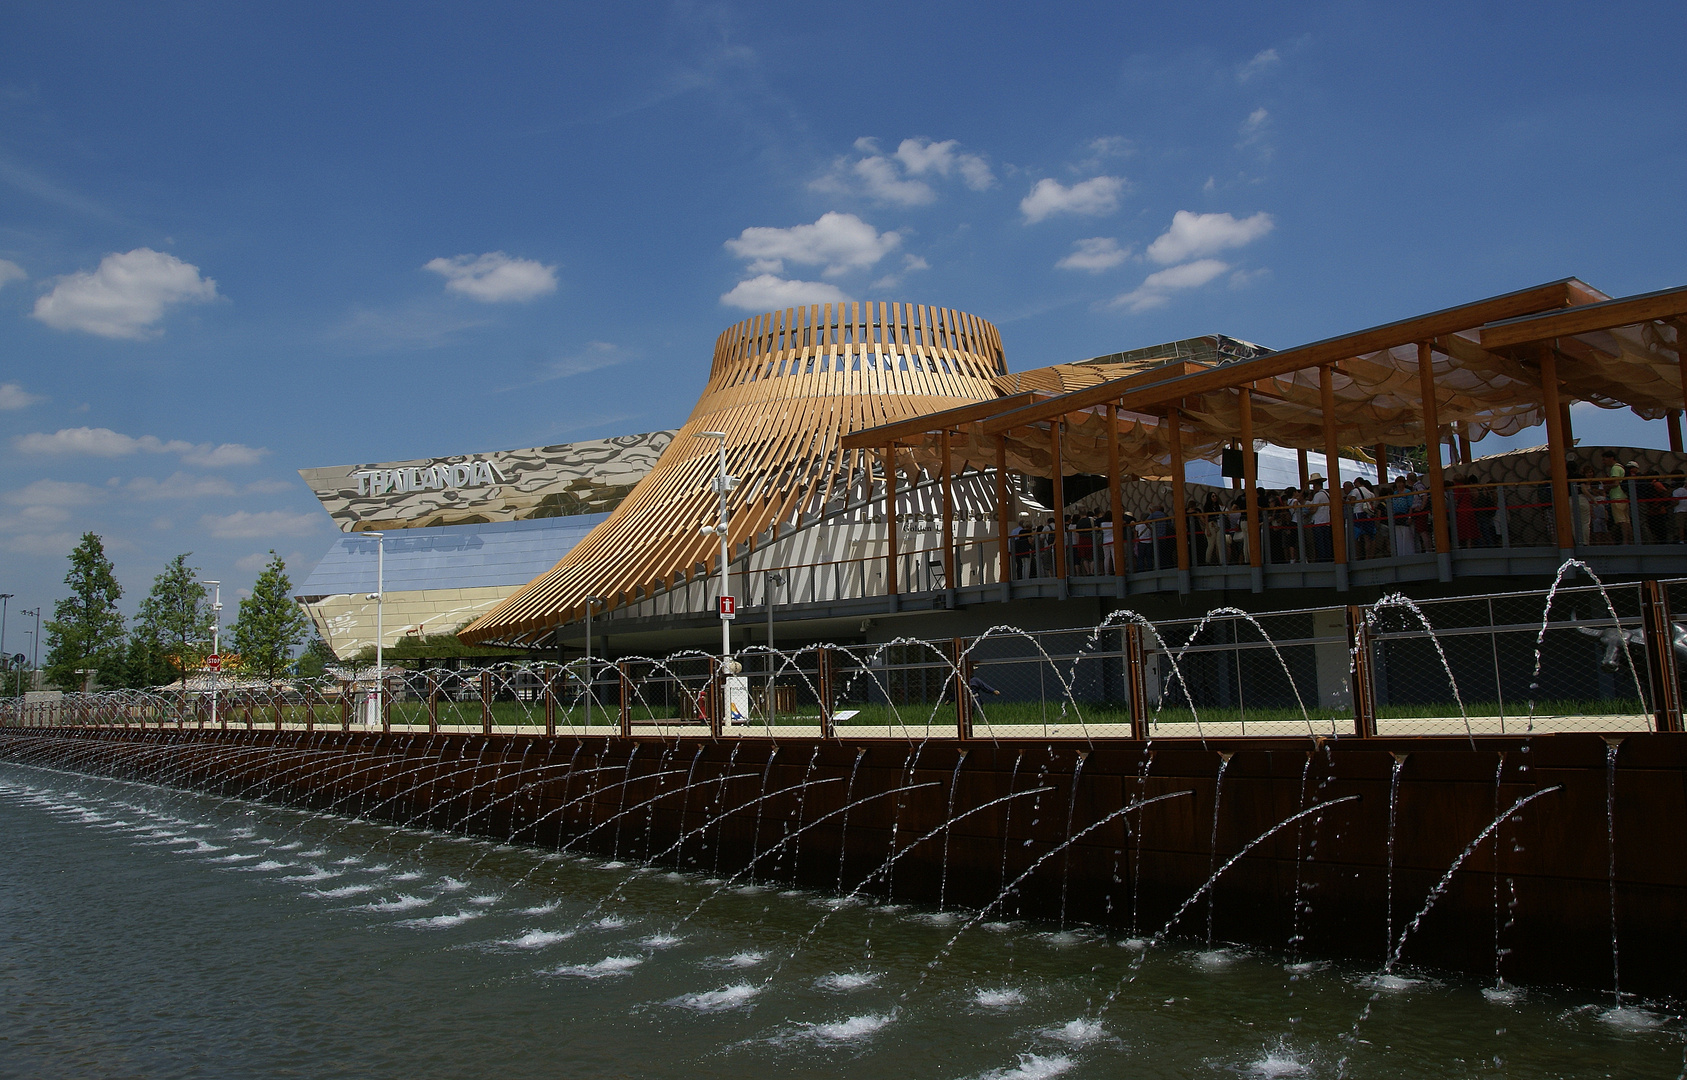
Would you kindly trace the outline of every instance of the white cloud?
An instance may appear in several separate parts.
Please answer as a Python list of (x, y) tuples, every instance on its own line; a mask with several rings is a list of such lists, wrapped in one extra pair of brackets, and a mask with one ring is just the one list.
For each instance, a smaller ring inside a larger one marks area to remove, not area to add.
[(804, 265), (823, 265), (823, 275), (831, 276), (873, 265), (900, 245), (902, 236), (892, 231), (881, 233), (855, 215), (833, 211), (824, 214), (812, 224), (795, 226), (790, 228), (752, 227), (744, 229), (739, 237), (725, 242), (727, 249), (742, 258), (752, 261), (751, 272), (770, 277), (782, 271), (785, 260)]
[(1059, 268), (1081, 270), (1098, 273), (1116, 266), (1125, 261), (1129, 254), (1129, 248), (1120, 248), (1116, 239), (1107, 237), (1096, 237), (1074, 241), (1074, 251), (1058, 261), (1055, 265)]
[(1262, 107), (1254, 110), (1244, 122), (1242, 128), (1244, 134), (1256, 131), (1265, 123), (1269, 116), (1268, 111)]
[(62, 429), (53, 433), (31, 433), (20, 436), (14, 441), (18, 450), (31, 454), (88, 456), (114, 458), (140, 453), (172, 453), (181, 455), (184, 462), (205, 467), (227, 467), (253, 464), (269, 453), (268, 449), (250, 447), (239, 444), (192, 444), (182, 440), (163, 440), (151, 435), (136, 437), (116, 432), (108, 428), (79, 427)]
[(12, 281), (26, 280), (28, 276), (21, 266), (8, 260), (0, 259), (0, 289)]
[(751, 311), (763, 312), (801, 305), (846, 302), (850, 297), (830, 283), (783, 279), (772, 274), (762, 274), (755, 277), (741, 281), (731, 290), (720, 297), (722, 304)]
[(204, 515), (200, 520), (201, 525), (216, 539), (244, 539), (277, 536), (301, 536), (319, 532), (324, 520), (319, 515), (286, 511), (238, 511), (227, 515)]
[(862, 157), (852, 160), (847, 155), (835, 159), (830, 172), (814, 180), (808, 185), (811, 190), (834, 194), (863, 194), (881, 203), (903, 206), (925, 205), (935, 201), (938, 192), (926, 179), (947, 178), (957, 175), (970, 190), (983, 191), (995, 185), (996, 179), (987, 161), (980, 155), (958, 151), (958, 140), (931, 141), (925, 138), (904, 138), (893, 154), (883, 153), (875, 139), (865, 137), (855, 140), (854, 148)]
[(1246, 245), (1268, 234), (1275, 227), (1272, 217), (1264, 211), (1239, 221), (1228, 213), (1200, 214), (1179, 210), (1174, 216), (1171, 227), (1148, 247), (1146, 253), (1149, 258), (1161, 264), (1170, 264)]
[(1119, 197), (1125, 189), (1125, 182), (1121, 177), (1099, 176), (1068, 187), (1049, 177), (1038, 181), (1027, 196), (1021, 201), (1020, 208), (1028, 224), (1039, 222), (1054, 214), (1070, 213), (1094, 216), (1109, 215), (1117, 210)]
[(14, 411), (24, 409), (45, 399), (40, 396), (27, 393), (19, 383), (0, 383), (0, 411)]
[(920, 176), (932, 173), (946, 177), (957, 171), (968, 187), (976, 191), (988, 190), (996, 181), (986, 161), (978, 155), (957, 152), (958, 140), (935, 142), (922, 138), (909, 138), (900, 142), (895, 156), (909, 175)]
[(190, 500), (209, 497), (226, 497), (238, 494), (238, 490), (232, 483), (221, 477), (198, 477), (182, 472), (177, 472), (162, 481), (147, 477), (135, 477), (125, 485), (125, 491), (134, 498), (145, 500)]
[(894, 162), (882, 156), (873, 156), (857, 161), (852, 170), (862, 181), (867, 194), (878, 201), (903, 206), (924, 205), (936, 200), (936, 192), (923, 181), (902, 179)]
[(554, 292), (557, 286), (556, 267), (544, 265), (534, 260), (513, 257), (501, 251), (477, 255), (461, 255), (451, 258), (434, 258), (422, 267), (446, 278), (448, 290), (484, 303), (523, 302)]
[(129, 252), (108, 254), (94, 271), (82, 271), (59, 278), (52, 291), (37, 299), (32, 316), (59, 330), (77, 330), (109, 338), (142, 339), (159, 336), (163, 331), (154, 327), (173, 305), (217, 299), (216, 281), (201, 276), (198, 268), (171, 255), (140, 247)]
[(1205, 259), (1158, 271), (1149, 275), (1136, 290), (1119, 295), (1108, 306), (1123, 307), (1134, 313), (1161, 306), (1168, 302), (1168, 293), (1202, 286), (1231, 269), (1230, 265), (1215, 259)]
[(15, 506), (65, 508), (86, 505), (100, 499), (100, 489), (86, 483), (39, 479), (21, 489), (6, 493), (5, 500)]
[(885, 275), (871, 283), (868, 287), (870, 291), (888, 291), (898, 288), (906, 274), (911, 272), (929, 269), (929, 263), (922, 257), (911, 254), (905, 254), (903, 258), (903, 267), (901, 271)]
[(182, 454), (182, 460), (188, 464), (209, 468), (245, 466), (255, 464), (270, 452), (266, 449), (250, 447), (240, 444), (224, 444), (214, 445), (202, 444)]
[(70, 552), (79, 541), (79, 536), (73, 532), (43, 533), (28, 533), (7, 538), (0, 546), (10, 554), (30, 556), (62, 556)]
[(1248, 61), (1239, 67), (1237, 71), (1237, 81), (1244, 83), (1275, 68), (1280, 61), (1280, 57), (1275, 48), (1269, 48), (1259, 52)]

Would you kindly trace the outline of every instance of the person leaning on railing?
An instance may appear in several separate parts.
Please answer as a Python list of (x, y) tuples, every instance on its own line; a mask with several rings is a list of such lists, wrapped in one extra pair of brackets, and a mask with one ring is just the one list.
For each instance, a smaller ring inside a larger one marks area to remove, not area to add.
[(1632, 543), (1632, 524), (1629, 504), (1624, 482), (1628, 474), (1623, 465), (1618, 463), (1614, 451), (1607, 449), (1602, 454), (1603, 474), (1610, 482), (1606, 489), (1607, 509), (1615, 542), (1622, 544)]
[(1394, 495), (1387, 502), (1394, 523), (1392, 528), (1393, 554), (1397, 556), (1416, 554), (1415, 530), (1412, 518), (1416, 496), (1407, 479), (1403, 477), (1394, 482)]

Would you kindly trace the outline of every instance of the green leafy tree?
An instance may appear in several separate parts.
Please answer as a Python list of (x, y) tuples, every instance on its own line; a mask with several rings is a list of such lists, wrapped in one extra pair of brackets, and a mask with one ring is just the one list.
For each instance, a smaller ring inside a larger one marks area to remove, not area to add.
[(99, 535), (88, 532), (70, 554), (70, 568), (64, 580), (72, 594), (54, 604), (54, 618), (46, 623), (47, 655), (43, 666), (48, 682), (65, 690), (80, 690), (84, 685), (78, 669), (96, 669), (100, 683), (112, 684), (124, 681), (125, 658), (124, 620), (116, 605), (123, 593)]
[(155, 579), (150, 593), (141, 603), (131, 641), (131, 676), (155, 680), (130, 684), (150, 686), (173, 681), (199, 668), (210, 651), (214, 613), (210, 607), (205, 586), (198, 581), (199, 569), (186, 563), (190, 552), (175, 557)]
[(272, 681), (283, 678), (292, 666), (291, 652), (305, 641), (308, 620), (291, 596), (292, 586), (283, 560), (271, 550), (272, 558), (254, 584), (252, 594), (240, 603), (237, 619), (232, 629), (235, 650), (239, 653), (243, 670)]
[(303, 652), (297, 661), (296, 672), (301, 679), (318, 679), (325, 674), (329, 666), (338, 662), (332, 650), (312, 625), (310, 635)]
[(141, 689), (162, 686), (171, 682), (177, 677), (171, 656), (163, 651), (156, 642), (139, 633), (131, 633), (124, 660), (121, 681), (124, 686)]

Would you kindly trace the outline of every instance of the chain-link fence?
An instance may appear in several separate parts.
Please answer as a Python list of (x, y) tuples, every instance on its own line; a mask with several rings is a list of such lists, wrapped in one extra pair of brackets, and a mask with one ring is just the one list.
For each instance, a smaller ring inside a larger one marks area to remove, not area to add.
[(1032, 631), (998, 627), (978, 637), (847, 646), (747, 647), (728, 664), (701, 652), (574, 661), (410, 670), (273, 684), (207, 675), (180, 687), (0, 699), (0, 723), (15, 726), (75, 725), (428, 731), (522, 734), (890, 738), (1208, 738), (1381, 735), (1509, 735), (1535, 732), (1680, 730), (1687, 629), (1672, 613), (1687, 610), (1687, 580), (1610, 585), (1568, 584), (1554, 590), (1413, 601), (1397, 594), (1365, 606), (1254, 613), (1221, 607), (1200, 618), (1156, 622), (1117, 613), (1096, 628)]

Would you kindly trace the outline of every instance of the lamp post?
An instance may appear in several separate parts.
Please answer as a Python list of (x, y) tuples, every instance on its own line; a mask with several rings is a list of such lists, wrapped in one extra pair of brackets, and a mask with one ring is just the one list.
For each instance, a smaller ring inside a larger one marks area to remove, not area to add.
[[(200, 584), (212, 586), (214, 590), (212, 609), (213, 613), (213, 655), (218, 658), (218, 663), (213, 675), (211, 697), (211, 714), (210, 721), (213, 726), (218, 723), (218, 691), (220, 686), (221, 670), (220, 639), (220, 615), (222, 608), (220, 597), (220, 580), (202, 580)], [(183, 676), (185, 692), (186, 673), (184, 669)]]
[(776, 572), (769, 572), (766, 576), (768, 675), (766, 690), (767, 697), (766, 708), (769, 724), (773, 724), (776, 708), (776, 654), (774, 646), (774, 616), (775, 588), (785, 585), (786, 581), (783, 575)]
[(15, 594), (0, 593), (0, 659), (6, 656), (4, 645), (7, 603)]
[(41, 610), (39, 605), (33, 611), (26, 609), (20, 609), (23, 614), (33, 615), (36, 621), (35, 630), (32, 636), (31, 665), (32, 678), (31, 685), (35, 686), (35, 675), (39, 672), (38, 655), (40, 639), (40, 618)]
[(363, 535), (375, 540), (377, 547), (377, 589), (368, 597), (377, 603), (375, 686), (368, 699), (366, 724), (371, 727), (381, 726), (382, 710), (382, 701), (384, 694), (384, 532), (372, 531)]
[(701, 525), (699, 530), (705, 535), (712, 532), (718, 536), (719, 544), (720, 591), (717, 603), (722, 635), (721, 654), (721, 687), (719, 724), (724, 725), (728, 721), (731, 709), (731, 680), (741, 668), (732, 659), (730, 629), (733, 613), (729, 610), (726, 598), (730, 596), (730, 558), (729, 531), (730, 515), (727, 496), (738, 480), (728, 474), (725, 447), (727, 433), (720, 431), (704, 431), (700, 436), (716, 440), (718, 455), (718, 473), (713, 485), (718, 497), (718, 522), (715, 526)]
[(584, 726), (590, 728), (593, 680), (592, 659), (592, 612), (595, 605), (607, 603), (607, 599), (600, 596), (587, 596), (586, 601), (586, 610), (585, 629), (586, 633), (585, 650), (585, 683)]
[[(730, 517), (727, 497), (730, 490), (736, 486), (737, 479), (728, 474), (725, 448), (726, 432), (706, 431), (700, 435), (717, 440), (718, 458), (718, 474), (713, 485), (718, 497), (718, 522), (715, 526), (702, 525), (699, 530), (705, 534), (716, 533), (719, 540), (719, 565), (721, 580), (720, 594), (722, 598), (730, 595), (729, 546), (728, 540)], [(731, 667), (730, 619), (722, 605), (721, 613), (722, 646), (721, 650), (723, 669)]]
[[(21, 662), (22, 654), (20, 654), (20, 662), (17, 666), (18, 670), (17, 687), (18, 696), (23, 696), (25, 692), (23, 685), (22, 675), (25, 669), (25, 664)], [(32, 638), (32, 652), (34, 651), (33, 644), (34, 632), (30, 630), (25, 630), (24, 633)], [(27, 610), (20, 609), (20, 613), (28, 614)]]

